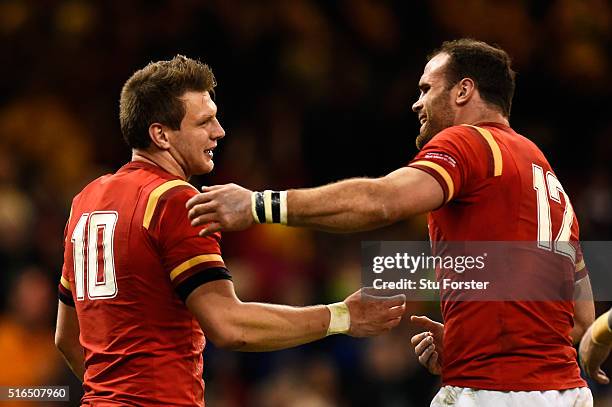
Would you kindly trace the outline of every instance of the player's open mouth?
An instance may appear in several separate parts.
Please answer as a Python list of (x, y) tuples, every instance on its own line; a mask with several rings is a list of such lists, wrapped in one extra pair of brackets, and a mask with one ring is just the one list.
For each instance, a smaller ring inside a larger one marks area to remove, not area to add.
[(422, 125), (426, 123), (427, 121), (427, 117), (425, 116), (423, 116), (419, 118), (420, 124)]
[(210, 159), (211, 158), (212, 159), (214, 154), (213, 151), (213, 149), (208, 149), (203, 151), (205, 152), (204, 153), (208, 155)]

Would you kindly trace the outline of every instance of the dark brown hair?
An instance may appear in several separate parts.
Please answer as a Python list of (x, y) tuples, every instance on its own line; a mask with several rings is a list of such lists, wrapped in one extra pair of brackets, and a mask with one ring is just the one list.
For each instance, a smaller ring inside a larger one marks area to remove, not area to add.
[(511, 60), (508, 54), (502, 49), (484, 42), (471, 39), (461, 39), (444, 42), (440, 48), (429, 55), (428, 60), (441, 53), (447, 53), (450, 57), (446, 70), (447, 88), (451, 88), (464, 78), (470, 78), (474, 81), (481, 96), (486, 102), (499, 108), (505, 117), (509, 117), (515, 88), (515, 73), (511, 67)]
[(152, 62), (142, 69), (137, 71), (126, 81), (121, 92), (119, 113), (121, 129), (124, 139), (131, 148), (146, 148), (150, 145), (151, 141), (148, 131), (150, 124), (157, 122), (163, 124), (177, 131), (185, 114), (185, 107), (183, 102), (180, 98), (186, 91), (193, 91), (212, 92), (216, 84), (214, 74), (208, 65), (181, 55), (176, 55), (171, 61), (164, 61)]

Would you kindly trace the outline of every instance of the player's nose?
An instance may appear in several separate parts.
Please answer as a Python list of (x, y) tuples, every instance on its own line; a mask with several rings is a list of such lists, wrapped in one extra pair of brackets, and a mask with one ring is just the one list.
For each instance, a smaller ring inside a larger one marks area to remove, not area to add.
[(215, 140), (218, 139), (224, 138), (225, 136), (225, 131), (218, 120), (216, 120), (215, 127), (212, 133), (211, 132), (212, 136), (211, 138)]
[(412, 107), (412, 111), (416, 113), (418, 113), (423, 107), (422, 101), (420, 98), (414, 103), (413, 103)]

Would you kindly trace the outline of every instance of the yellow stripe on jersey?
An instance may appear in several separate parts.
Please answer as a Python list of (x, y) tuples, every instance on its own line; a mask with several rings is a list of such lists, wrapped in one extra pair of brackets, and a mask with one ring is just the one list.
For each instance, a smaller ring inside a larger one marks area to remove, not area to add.
[(477, 130), (481, 134), (488, 144), (492, 152), (494, 164), (494, 176), (500, 176), (502, 173), (503, 164), (501, 151), (499, 146), (495, 140), (493, 136), (489, 130), (475, 126), (469, 125), (465, 125), (473, 128)]
[(192, 185), (185, 181), (181, 180), (171, 180), (173, 181), (168, 181), (162, 184), (156, 188), (150, 193), (145, 212), (143, 220), (143, 225), (145, 229), (148, 229), (156, 208), (159, 199), (164, 193), (173, 188), (179, 186), (188, 186), (195, 189)]
[(224, 262), (221, 256), (217, 254), (206, 254), (197, 256), (186, 261), (181, 264), (173, 269), (170, 274), (170, 279), (173, 280), (178, 276), (184, 272), (199, 264), (207, 262)]
[(66, 280), (64, 276), (61, 276), (60, 281), (61, 285), (65, 287), (66, 289), (70, 290), (70, 282), (67, 280)]
[(586, 266), (584, 260), (585, 259), (581, 259), (575, 266), (575, 271), (578, 272), (582, 271), (585, 267)]
[(447, 185), (448, 193), (447, 199), (445, 203), (452, 199), (454, 192), (454, 184), (451, 177), (445, 168), (444, 168), (438, 164), (434, 163), (430, 161), (421, 160), (412, 163), (409, 165), (420, 165), (428, 167), (436, 171), (445, 181)]

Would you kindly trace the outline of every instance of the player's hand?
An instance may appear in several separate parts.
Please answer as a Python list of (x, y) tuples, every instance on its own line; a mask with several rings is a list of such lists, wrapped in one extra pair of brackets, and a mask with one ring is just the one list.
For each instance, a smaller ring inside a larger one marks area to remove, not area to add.
[(236, 231), (243, 230), (251, 226), (254, 222), (251, 209), (251, 191), (235, 184), (227, 184), (207, 187), (202, 187), (203, 192), (193, 197), (187, 201), (186, 207), (189, 209), (188, 216), (194, 226), (207, 225), (199, 233), (200, 236), (205, 236), (222, 230), (227, 231)]
[(411, 343), (413, 347), (420, 364), (427, 368), (430, 373), (437, 375), (441, 375), (441, 364), (443, 352), (443, 347), (444, 325), (428, 318), (424, 316), (412, 316), (411, 317), (411, 322), (415, 323), (428, 330), (411, 337)]
[(605, 345), (599, 345), (593, 342), (591, 334), (592, 326), (587, 331), (582, 337), (579, 348), (579, 358), (581, 366), (588, 376), (592, 378), (597, 382), (601, 384), (609, 384), (610, 380), (606, 374), (601, 368), (601, 364), (606, 360), (609, 355), (611, 346)]
[(366, 337), (378, 335), (387, 332), (399, 324), (406, 308), (406, 298), (404, 294), (397, 295), (389, 297), (380, 297), (367, 294), (364, 289), (360, 289), (346, 298), (343, 302), (348, 306), (350, 315), (350, 327), (347, 334), (354, 337)]

